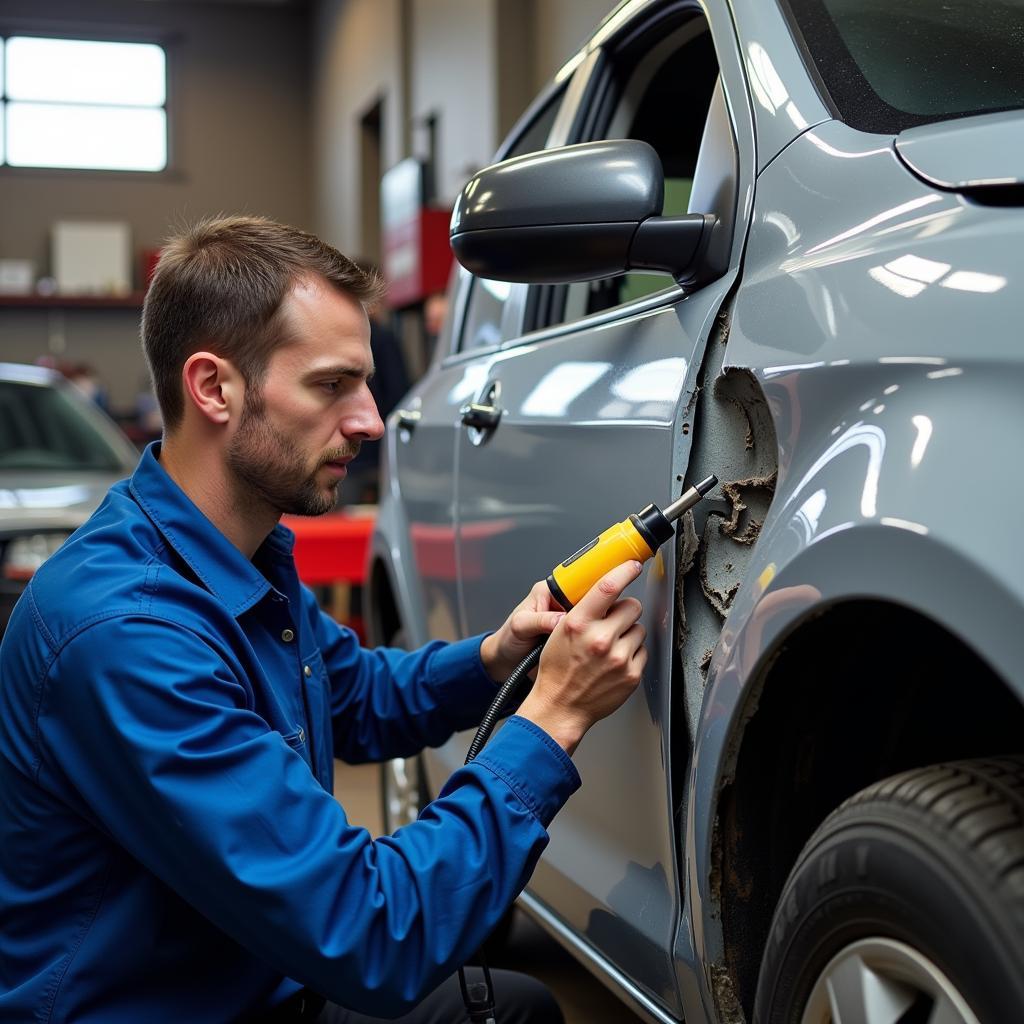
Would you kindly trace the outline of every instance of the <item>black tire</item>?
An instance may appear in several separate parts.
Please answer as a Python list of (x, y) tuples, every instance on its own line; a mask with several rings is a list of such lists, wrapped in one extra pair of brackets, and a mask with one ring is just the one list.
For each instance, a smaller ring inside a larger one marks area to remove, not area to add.
[(823, 823), (804, 848), (782, 892), (773, 919), (759, 977), (753, 1017), (755, 1024), (827, 1024), (833, 1019), (826, 988), (831, 982), (835, 999), (864, 1000), (845, 981), (880, 983), (904, 1001), (899, 1015), (876, 1017), (904, 1024), (929, 1023), (936, 1006), (946, 1003), (950, 1021), (1004, 1024), (1024, 1020), (1024, 758), (1010, 757), (945, 764), (910, 771), (879, 782), (849, 799)]
[(380, 763), (380, 790), (383, 834), (391, 834), (399, 828), (416, 820), (421, 809), (429, 801), (422, 764), (418, 756), (394, 759)]

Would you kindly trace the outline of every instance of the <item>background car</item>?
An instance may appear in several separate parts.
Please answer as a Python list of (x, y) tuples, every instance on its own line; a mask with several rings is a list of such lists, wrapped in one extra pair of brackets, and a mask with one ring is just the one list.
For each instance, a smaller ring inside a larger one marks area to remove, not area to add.
[(0, 363), (0, 634), (5, 629), (10, 613), (31, 575), (95, 509), (113, 483), (131, 473), (139, 455), (113, 422), (60, 374), (50, 369), (20, 364)]
[[(610, 524), (715, 472), (722, 482), (667, 542), (631, 591), (642, 599), (651, 658), (640, 692), (591, 732), (575, 756), (585, 785), (560, 814), (521, 904), (638, 1012), (655, 1021), (1001, 1022), (1019, 1019), (1024, 1000), (1024, 560), (1014, 510), (1024, 496), (1015, 466), (1024, 420), (1020, 248), (1024, 231), (1022, 10), (998, 4), (847, 3), (840, 0), (631, 2), (618, 7), (512, 132), (493, 167), (470, 180), (452, 216), (453, 247), (464, 266), (453, 283), (450, 317), (430, 371), (390, 417), (384, 488), (369, 570), (373, 632), (378, 641), (452, 639), (495, 628), (532, 583)], [(400, 824), (461, 763), (469, 737), (460, 737), (416, 763), (395, 763), (384, 771), (390, 824)]]

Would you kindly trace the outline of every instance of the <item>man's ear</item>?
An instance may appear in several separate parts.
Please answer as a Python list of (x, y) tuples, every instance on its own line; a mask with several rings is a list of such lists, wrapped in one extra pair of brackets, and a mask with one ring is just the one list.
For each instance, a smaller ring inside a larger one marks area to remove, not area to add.
[(183, 366), (182, 379), (186, 404), (191, 406), (203, 417), (211, 423), (226, 424), (241, 414), (244, 392), (244, 382), (240, 374), (231, 362), (209, 352), (201, 351), (191, 355)]

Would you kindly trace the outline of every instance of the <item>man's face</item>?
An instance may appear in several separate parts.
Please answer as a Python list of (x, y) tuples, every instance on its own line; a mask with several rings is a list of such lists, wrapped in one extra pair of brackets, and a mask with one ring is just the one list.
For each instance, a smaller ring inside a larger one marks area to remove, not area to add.
[(228, 466), (239, 479), (277, 512), (319, 516), (334, 507), (338, 486), (347, 473), (346, 465), (358, 452), (361, 441), (379, 438), (384, 429), (366, 382), (373, 370), (368, 320), (359, 302), (320, 280), (308, 279), (294, 286), (282, 304), (282, 325), (287, 339), (273, 350), (261, 386), (247, 388), (241, 419), (227, 450)]

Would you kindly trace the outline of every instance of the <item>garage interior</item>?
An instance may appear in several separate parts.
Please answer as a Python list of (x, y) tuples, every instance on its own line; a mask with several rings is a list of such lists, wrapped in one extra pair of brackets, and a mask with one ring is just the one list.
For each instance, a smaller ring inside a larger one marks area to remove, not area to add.
[[(0, 1), (0, 1021), (333, 1024), (449, 1002), (442, 1017), (496, 1024), (470, 954), (548, 985), (569, 1024), (1005, 1024), (1024, 1019), (1024, 552), (1010, 508), (1020, 503), (1024, 162), (1024, 0), (124, 0)], [(550, 1008), (544, 989), (504, 979), (510, 995)]]
[[(218, 213), (257, 213), (308, 230), (349, 255), (379, 266), (384, 262), (381, 178), (404, 161), (424, 176), (423, 208), (445, 237), (453, 200), (471, 172), (489, 162), (498, 145), (538, 90), (558, 71), (610, 9), (610, 0), (92, 0), (8, 0), (0, 11), (0, 36), (156, 43), (166, 56), (166, 94), (157, 105), (166, 117), (166, 165), (154, 171), (16, 166), (13, 142), (0, 168), (0, 361), (57, 367), (95, 398), (138, 447), (159, 434), (160, 427), (138, 338), (140, 313), (148, 276), (163, 239), (182, 225)], [(490, 962), (539, 976), (555, 990), (570, 1024), (634, 1020), (632, 1015), (532, 921), (518, 911), (513, 929)], [(411, 279), (389, 313), (406, 379), (412, 383), (425, 367), (438, 326), (431, 304), (446, 284), (451, 255), (440, 252), (441, 267), (422, 270), (430, 280)], [(112, 232), (119, 279), (74, 285), (58, 265), (58, 248), (78, 225), (89, 233), (83, 244), (94, 247)], [(378, 771), (336, 763), (336, 794), (353, 822), (381, 833)], [(321, 588), (326, 606), (348, 621), (358, 611), (359, 592), (347, 584)], [(364, 508), (367, 494), (343, 493), (340, 501)]]

